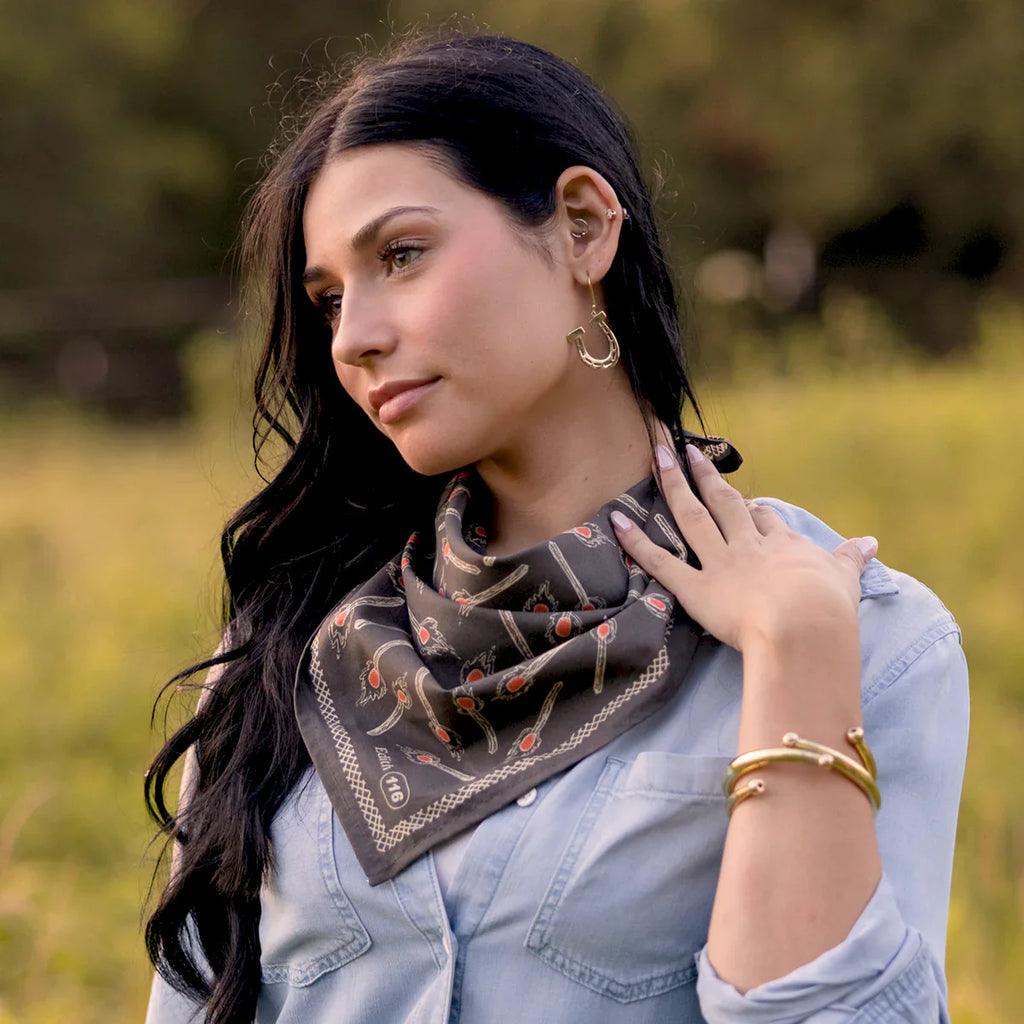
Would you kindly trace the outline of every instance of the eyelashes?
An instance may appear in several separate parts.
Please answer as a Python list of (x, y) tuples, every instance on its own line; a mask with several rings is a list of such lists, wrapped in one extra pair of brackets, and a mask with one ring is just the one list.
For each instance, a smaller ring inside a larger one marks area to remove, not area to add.
[[(395, 239), (382, 246), (376, 253), (376, 257), (384, 267), (385, 278), (403, 274), (424, 254), (425, 246), (421, 240)], [(310, 300), (327, 325), (333, 328), (340, 317), (342, 308), (343, 288), (329, 288), (310, 295)]]
[(423, 254), (423, 244), (412, 240), (400, 239), (388, 243), (378, 251), (378, 258), (388, 267), (389, 273), (399, 272), (406, 269)]
[(312, 297), (312, 303), (329, 328), (334, 326), (341, 314), (342, 295), (338, 292), (328, 291), (319, 293)]

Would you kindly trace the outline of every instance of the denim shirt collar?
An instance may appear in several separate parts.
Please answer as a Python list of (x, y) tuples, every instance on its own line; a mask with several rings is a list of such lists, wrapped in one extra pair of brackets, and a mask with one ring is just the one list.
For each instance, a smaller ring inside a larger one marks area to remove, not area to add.
[(891, 572), (880, 562), (876, 559), (871, 559), (861, 577), (861, 599), (899, 594), (900, 590)]

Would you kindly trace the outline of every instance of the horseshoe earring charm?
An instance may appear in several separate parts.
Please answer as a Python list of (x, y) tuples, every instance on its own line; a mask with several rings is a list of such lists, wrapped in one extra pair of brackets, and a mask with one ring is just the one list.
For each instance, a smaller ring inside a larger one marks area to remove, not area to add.
[(616, 365), (620, 356), (620, 346), (614, 333), (608, 324), (606, 312), (597, 308), (595, 291), (589, 273), (587, 278), (592, 300), (592, 311), (589, 324), (596, 327), (604, 336), (608, 344), (608, 354), (603, 357), (594, 357), (587, 348), (584, 339), (587, 330), (587, 326), (580, 326), (567, 334), (567, 341), (575, 346), (580, 359), (587, 365), (599, 369), (610, 369)]

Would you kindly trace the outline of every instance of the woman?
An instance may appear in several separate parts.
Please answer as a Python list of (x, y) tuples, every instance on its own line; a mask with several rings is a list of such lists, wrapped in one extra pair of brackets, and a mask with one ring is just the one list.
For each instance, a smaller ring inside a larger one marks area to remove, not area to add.
[[(148, 948), (159, 971), (149, 1021), (383, 1021), (944, 1021), (942, 957), (956, 812), (966, 739), (966, 675), (955, 622), (922, 585), (875, 562), (872, 538), (845, 541), (809, 514), (779, 501), (746, 502), (719, 474), (739, 463), (728, 443), (683, 434), (682, 408), (697, 410), (685, 372), (675, 302), (647, 192), (624, 124), (585, 76), (549, 53), (505, 38), (452, 35), (361, 64), (278, 155), (252, 206), (245, 263), (266, 312), (266, 347), (256, 382), (261, 420), (289, 445), (283, 468), (226, 528), (223, 548), (229, 596), (224, 645), (195, 717), (167, 743), (148, 775), (149, 802), (176, 847), (171, 879), (147, 927)], [(171, 814), (162, 796), (171, 766), (187, 756), (181, 806)]]

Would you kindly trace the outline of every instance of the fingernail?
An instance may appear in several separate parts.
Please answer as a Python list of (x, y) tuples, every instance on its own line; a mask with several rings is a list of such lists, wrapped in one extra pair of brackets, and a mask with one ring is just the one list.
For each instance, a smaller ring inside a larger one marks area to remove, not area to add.
[(672, 452), (665, 446), (660, 444), (656, 446), (656, 458), (659, 468), (664, 469), (668, 469), (673, 468), (676, 464), (676, 460)]
[(687, 444), (686, 449), (686, 455), (689, 463), (692, 467), (704, 461), (705, 461), (705, 456), (696, 446)]
[(876, 555), (878, 548), (878, 540), (870, 535), (855, 539), (855, 545), (858, 549), (867, 562)]
[(613, 510), (610, 515), (611, 521), (616, 528), (624, 532), (633, 528), (634, 524), (627, 516), (617, 510)]

